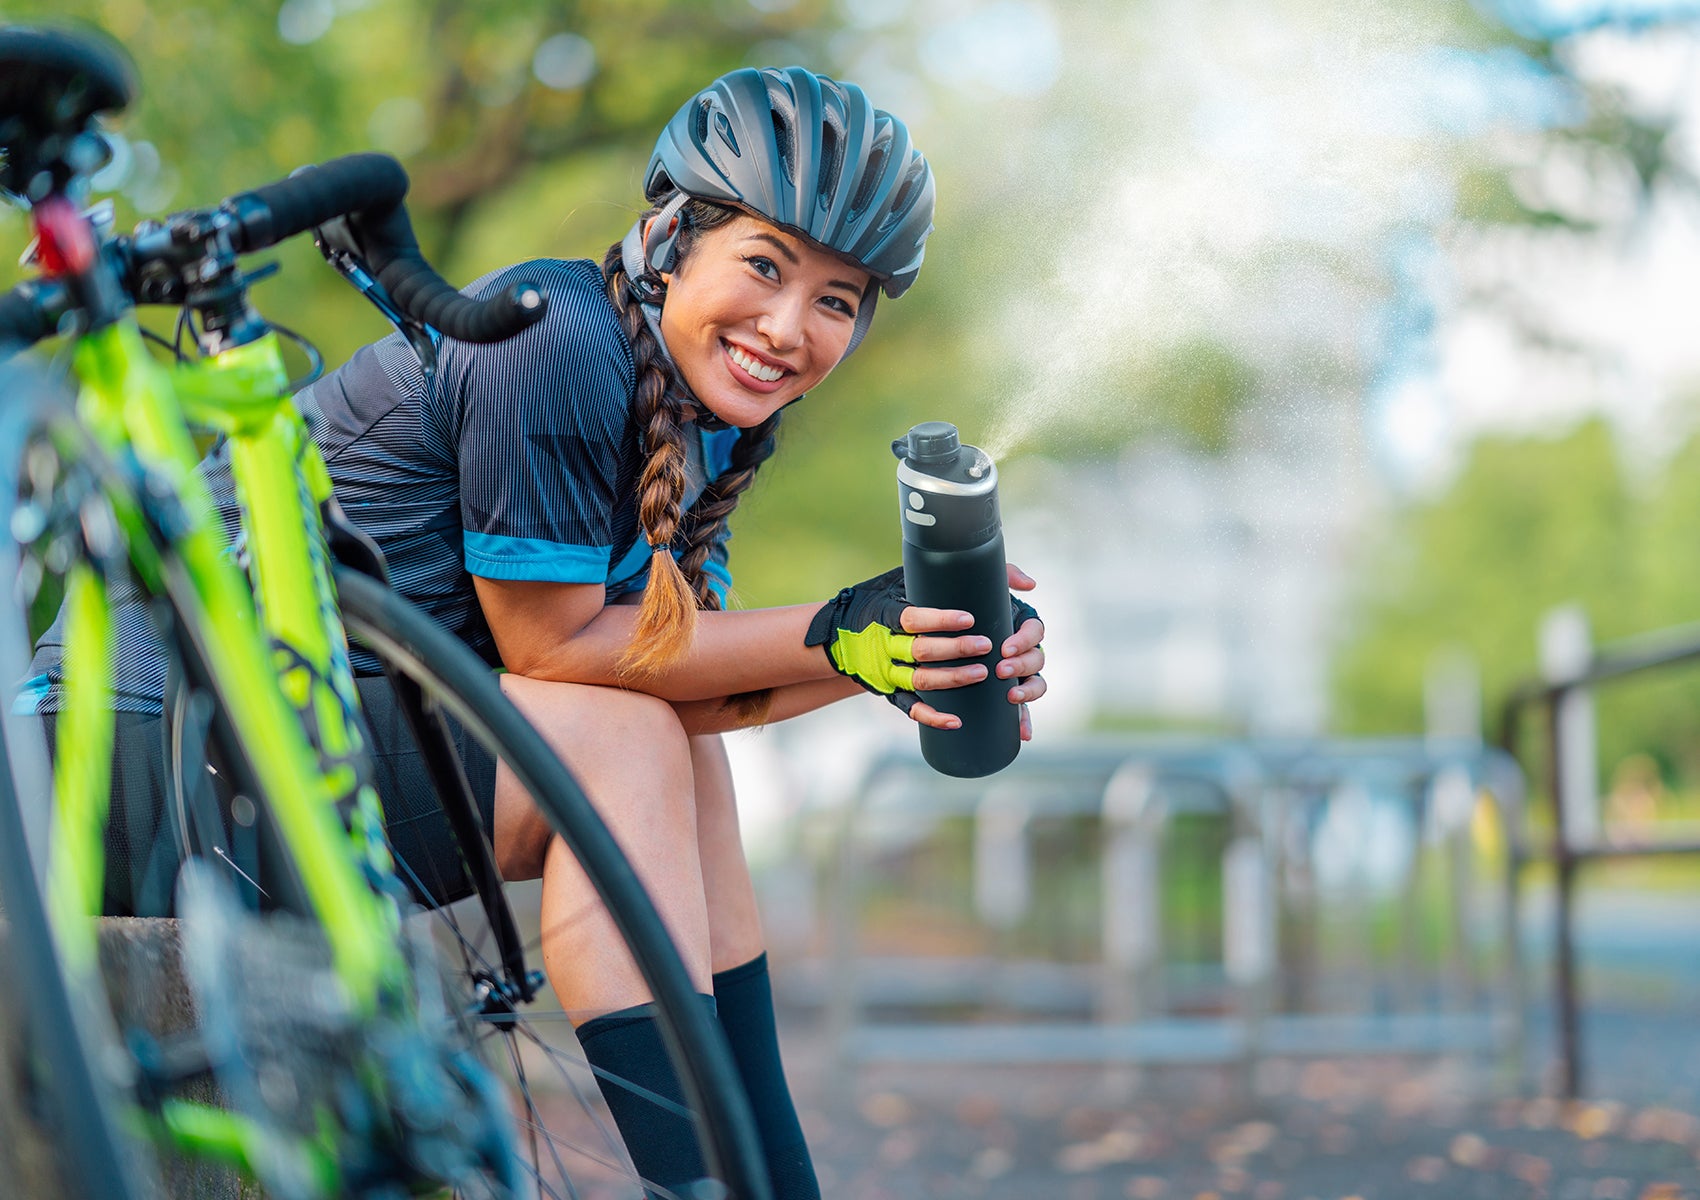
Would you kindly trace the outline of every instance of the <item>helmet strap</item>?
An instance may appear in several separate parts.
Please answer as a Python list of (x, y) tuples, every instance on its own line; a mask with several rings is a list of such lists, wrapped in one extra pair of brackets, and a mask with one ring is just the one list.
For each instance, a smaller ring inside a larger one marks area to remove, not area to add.
[(690, 198), (684, 193), (679, 191), (666, 203), (649, 223), (643, 237), (644, 260), (656, 274), (671, 273), (677, 262), (677, 241), (684, 224), (679, 214)]
[[(674, 362), (661, 328), (661, 308), (667, 289), (654, 277), (661, 272), (671, 272), (677, 261), (678, 214), (689, 197), (679, 192), (650, 220), (646, 234), (644, 219), (636, 221), (623, 240), (621, 250), (622, 264), (643, 318), (663, 356), (670, 363)], [(686, 403), (699, 427), (709, 432), (731, 427), (693, 397), (687, 397)]]
[(841, 360), (846, 359), (855, 351), (867, 333), (872, 321), (880, 288), (878, 281), (871, 281), (865, 292), (857, 314), (850, 340)]

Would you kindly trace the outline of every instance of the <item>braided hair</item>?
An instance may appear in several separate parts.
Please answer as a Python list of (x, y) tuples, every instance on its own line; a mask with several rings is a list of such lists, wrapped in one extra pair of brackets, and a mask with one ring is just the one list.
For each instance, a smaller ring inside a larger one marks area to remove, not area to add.
[[(709, 483), (687, 512), (683, 508), (686, 474), (685, 426), (689, 389), (643, 316), (639, 295), (625, 269), (621, 242), (610, 246), (601, 266), (608, 293), (632, 349), (636, 368), (635, 412), (646, 457), (639, 479), (639, 525), (652, 550), (648, 585), (645, 589), (635, 634), (621, 661), (621, 669), (639, 677), (653, 674), (682, 656), (692, 641), (697, 609), (719, 610), (722, 601), (710, 586), (705, 565), (742, 493), (749, 487), (759, 466), (773, 453), (780, 417), (777, 411), (756, 427), (742, 430), (732, 449), (730, 467)], [(686, 258), (700, 233), (719, 227), (740, 214), (733, 208), (692, 200), (679, 211), (678, 259)], [(744, 718), (759, 719), (771, 698), (767, 691), (734, 697), (730, 705)], [(652, 219), (664, 205), (656, 203), (641, 219)], [(642, 282), (658, 288), (661, 281), (654, 276)], [(672, 552), (676, 543), (682, 548), (677, 561)]]

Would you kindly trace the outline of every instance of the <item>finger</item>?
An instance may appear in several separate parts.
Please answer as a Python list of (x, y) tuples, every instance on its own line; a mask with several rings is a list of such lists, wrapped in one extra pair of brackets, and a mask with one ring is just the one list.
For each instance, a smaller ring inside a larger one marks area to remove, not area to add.
[(1034, 590), (1038, 583), (1013, 563), (1006, 563), (1006, 570), (1009, 587), (1013, 590), (1024, 591)]
[(1002, 652), (1005, 657), (1023, 654), (1039, 645), (1044, 635), (1044, 626), (1042, 621), (1035, 617), (1024, 622), (1019, 630), (1003, 643)]
[(917, 636), (911, 649), (914, 662), (942, 662), (955, 659), (978, 658), (991, 652), (992, 646), (991, 639), (979, 635), (958, 637), (933, 636)]
[(1020, 740), (1025, 741), (1032, 741), (1032, 726), (1031, 715), (1027, 705), (1023, 704), (1020, 709), (1019, 725), (1020, 731)]
[(1048, 685), (1042, 676), (1035, 675), (1018, 680), (1017, 685), (1010, 689), (1009, 698), (1011, 703), (1025, 703), (1037, 700), (1047, 693)]
[(916, 691), (940, 691), (969, 685), (985, 679), (988, 673), (984, 664), (973, 663), (954, 667), (937, 667), (917, 668), (914, 673), (913, 686)]
[(917, 702), (909, 709), (909, 716), (918, 723), (937, 729), (956, 729), (961, 727), (960, 718), (950, 714), (941, 713), (924, 702)]
[(900, 620), (903, 630), (909, 633), (952, 633), (970, 627), (974, 620), (972, 614), (962, 610), (929, 608), (917, 606), (908, 606), (901, 613)]
[(1025, 653), (999, 661), (995, 672), (999, 678), (1020, 679), (1036, 674), (1043, 669), (1045, 662), (1045, 653), (1042, 647), (1035, 647)]

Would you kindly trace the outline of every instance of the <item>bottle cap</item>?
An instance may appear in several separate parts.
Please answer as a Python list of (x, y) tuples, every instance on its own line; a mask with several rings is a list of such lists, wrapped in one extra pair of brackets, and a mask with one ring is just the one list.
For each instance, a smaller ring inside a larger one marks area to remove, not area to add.
[(929, 421), (915, 425), (906, 437), (893, 443), (894, 453), (918, 464), (937, 464), (951, 461), (959, 452), (960, 442), (957, 428), (948, 422)]

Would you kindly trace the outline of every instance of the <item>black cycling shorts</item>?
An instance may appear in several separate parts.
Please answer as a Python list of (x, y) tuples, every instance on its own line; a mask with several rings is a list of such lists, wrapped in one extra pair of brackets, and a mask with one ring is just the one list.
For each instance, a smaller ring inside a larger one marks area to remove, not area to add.
[[(176, 820), (169, 810), (163, 725), (160, 716), (118, 712), (113, 759), (113, 788), (107, 828), (104, 912), (117, 916), (165, 916), (173, 914), (173, 895), (182, 850)], [(373, 736), (375, 780), (384, 809), (387, 835), (398, 862), (398, 872), (418, 902), (432, 907), (460, 899), (473, 891), (458, 846), (388, 680), (380, 675), (357, 679), (362, 706)], [(446, 717), (486, 831), (493, 827), (496, 760), (451, 717)], [(226, 820), (226, 832), (239, 852), (245, 831)], [(41, 714), (49, 746), (53, 745), (54, 714)]]

